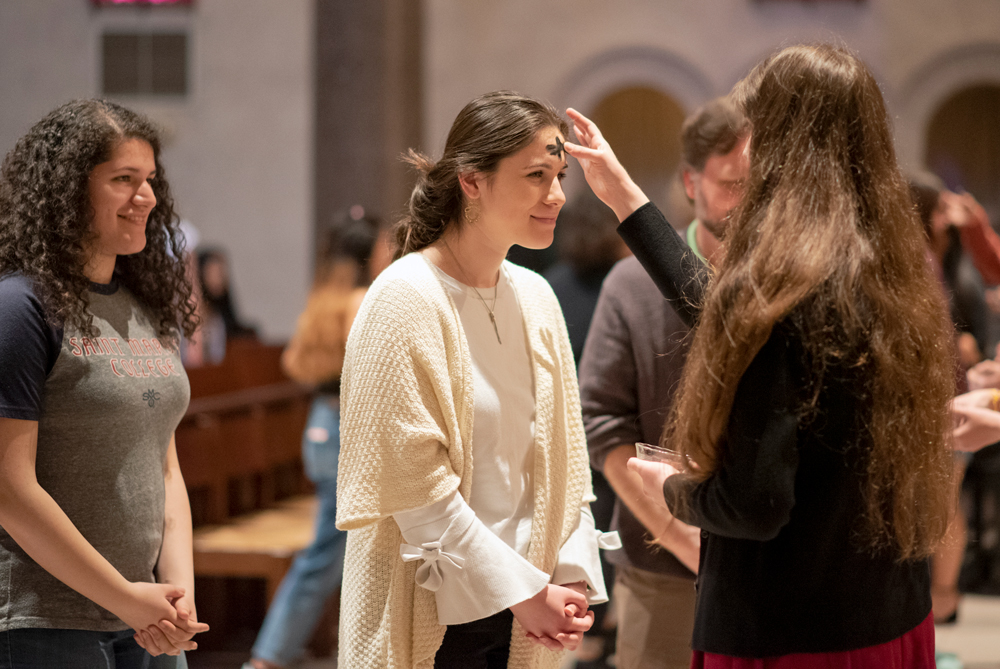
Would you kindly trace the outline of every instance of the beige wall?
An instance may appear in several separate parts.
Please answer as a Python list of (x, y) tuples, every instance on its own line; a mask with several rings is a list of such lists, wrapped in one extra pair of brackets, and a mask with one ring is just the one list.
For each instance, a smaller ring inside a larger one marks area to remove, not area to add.
[(620, 86), (634, 84), (651, 85), (670, 95), (688, 111), (707, 98), (724, 93), (763, 56), (782, 45), (806, 41), (841, 41), (860, 53), (880, 81), (896, 123), (899, 152), (904, 163), (916, 164), (922, 155), (924, 130), (934, 107), (971, 80), (1000, 81), (1000, 4), (995, 0), (870, 0), (863, 2), (759, 2), (751, 0), (624, 0), (612, 3), (605, 0), (512, 0), (490, 3), (461, 0), (426, 0), (425, 55), (425, 148), (440, 152), (451, 121), (464, 103), (477, 94), (499, 88), (509, 88), (588, 112), (605, 95)]
[(197, 0), (192, 10), (168, 8), (92, 10), (87, 0), (1, 0), (0, 5), (0, 89), (5, 93), (0, 113), (0, 152), (5, 154), (30, 125), (55, 106), (72, 98), (100, 95), (100, 34), (107, 28), (165, 30), (180, 28), (189, 31), (189, 94), (183, 98), (121, 97), (118, 101), (148, 114), (166, 128), (164, 161), (180, 214), (198, 226), (203, 242), (221, 245), (230, 251), (238, 303), (247, 319), (259, 324), (266, 339), (287, 338), (305, 299), (311, 269), (312, 199), (312, 77), (313, 0)]
[[(967, 84), (1000, 81), (1000, 0), (818, 0), (809, 2), (738, 0), (422, 0), (422, 149), (437, 155), (456, 112), (475, 94), (506, 87), (588, 112), (609, 92), (629, 85), (651, 86), (671, 96), (686, 112), (712, 96), (725, 93), (758, 59), (780, 45), (804, 41), (841, 40), (862, 54), (880, 80), (895, 121), (900, 157), (909, 166), (918, 164), (923, 154), (925, 128), (938, 105)], [(99, 93), (99, 37), (104, 27), (149, 26), (155, 29), (185, 27), (191, 31), (191, 94), (182, 100), (126, 99), (125, 103), (145, 111), (169, 128), (165, 160), (181, 213), (200, 227), (204, 242), (221, 244), (232, 252), (237, 298), (247, 318), (259, 322), (267, 338), (287, 337), (303, 304), (311, 266), (314, 211), (314, 145), (314, 30), (317, 0), (196, 0), (193, 10), (92, 10), (87, 0), (0, 0), (0, 151), (6, 152), (31, 123), (64, 100)], [(566, 186), (571, 195), (583, 187), (579, 175), (572, 175)], [(397, 210), (406, 203), (392, 201), (379, 208), (384, 213)], [(385, 152), (398, 151), (387, 138)]]

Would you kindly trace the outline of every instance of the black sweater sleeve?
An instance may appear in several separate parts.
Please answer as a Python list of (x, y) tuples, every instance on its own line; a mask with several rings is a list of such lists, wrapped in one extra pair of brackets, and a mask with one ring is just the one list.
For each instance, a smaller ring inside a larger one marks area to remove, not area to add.
[[(796, 339), (787, 325), (778, 325), (743, 375), (738, 386), (725, 435), (719, 446), (722, 462), (711, 478), (697, 484), (683, 476), (669, 477), (664, 485), (664, 495), (683, 520), (718, 535), (744, 539), (763, 540), (773, 539), (788, 521), (795, 502), (795, 479), (798, 462), (798, 419), (796, 398), (803, 374)], [(618, 231), (661, 292), (688, 325), (694, 326), (701, 308), (709, 271), (651, 202), (638, 209), (620, 224)], [(673, 503), (680, 494), (688, 503), (680, 506)]]
[[(696, 483), (680, 475), (669, 477), (663, 486), (666, 501), (679, 512), (682, 520), (721, 536), (762, 541), (773, 539), (789, 521), (795, 501), (795, 483), (798, 464), (798, 435), (799, 425), (797, 396), (803, 380), (803, 372), (796, 339), (788, 331), (788, 327), (779, 325), (748, 367), (738, 386), (726, 433), (720, 446), (721, 462), (715, 473), (703, 482)], [(687, 503), (679, 506), (675, 503), (678, 494), (685, 495)]]
[(635, 211), (620, 224), (618, 232), (664, 296), (682, 319), (689, 327), (693, 327), (701, 308), (705, 285), (708, 279), (708, 269), (673, 228), (655, 205), (647, 203)]

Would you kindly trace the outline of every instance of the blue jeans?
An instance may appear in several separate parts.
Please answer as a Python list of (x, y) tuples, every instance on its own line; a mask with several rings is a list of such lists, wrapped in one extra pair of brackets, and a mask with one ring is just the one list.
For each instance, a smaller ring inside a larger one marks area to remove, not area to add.
[(114, 632), (101, 632), (80, 630), (29, 628), (0, 632), (0, 669), (176, 669), (182, 666), (176, 657), (164, 655), (153, 658), (133, 640), (133, 630)]
[(346, 534), (336, 528), (336, 483), (339, 454), (339, 410), (329, 397), (320, 396), (313, 402), (303, 440), (303, 457), (306, 474), (315, 485), (319, 505), (313, 542), (297, 556), (274, 598), (252, 650), (253, 657), (288, 666), (300, 658), (322, 615), (326, 602), (342, 581)]

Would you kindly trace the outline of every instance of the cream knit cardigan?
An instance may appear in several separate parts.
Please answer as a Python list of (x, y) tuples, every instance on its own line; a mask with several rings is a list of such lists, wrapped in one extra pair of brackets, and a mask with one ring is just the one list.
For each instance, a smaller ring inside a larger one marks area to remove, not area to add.
[[(396, 261), (372, 284), (350, 333), (342, 377), (342, 414), (336, 526), (349, 531), (341, 602), (339, 666), (345, 669), (431, 668), (447, 627), (438, 624), (434, 593), (416, 585), (415, 573), (420, 562), (403, 562), (400, 556), (401, 533), (391, 515), (441, 501), (456, 489), (468, 501), (472, 482), (473, 378), (470, 352), (456, 307), (421, 253), (412, 253)], [(551, 575), (560, 548), (578, 524), (582, 502), (593, 500), (576, 374), (565, 323), (556, 298), (546, 281), (531, 271), (506, 262), (504, 266), (521, 308), (535, 385), (535, 492), (528, 562)], [(539, 669), (559, 667), (561, 654), (531, 643), (515, 619), (508, 668)]]

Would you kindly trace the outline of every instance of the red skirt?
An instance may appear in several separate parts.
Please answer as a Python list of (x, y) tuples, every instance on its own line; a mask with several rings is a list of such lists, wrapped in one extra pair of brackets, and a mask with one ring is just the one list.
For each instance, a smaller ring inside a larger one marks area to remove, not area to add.
[(694, 650), (690, 669), (935, 669), (935, 634), (933, 622), (933, 615), (929, 615), (922, 623), (897, 639), (879, 645), (848, 651), (824, 653), (801, 653), (760, 659), (732, 657)]

